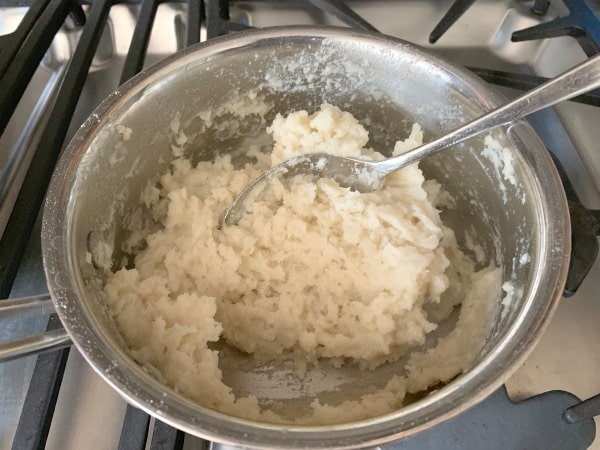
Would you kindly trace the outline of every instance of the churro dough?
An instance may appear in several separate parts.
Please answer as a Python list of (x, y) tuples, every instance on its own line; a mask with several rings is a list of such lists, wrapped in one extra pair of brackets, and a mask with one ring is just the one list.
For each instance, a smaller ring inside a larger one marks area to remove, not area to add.
[[(147, 237), (145, 248), (135, 257), (135, 269), (121, 269), (109, 277), (105, 290), (113, 321), (135, 360), (152, 370), (164, 383), (202, 405), (244, 417), (277, 422), (292, 421), (261, 406), (256, 396), (237, 398), (222, 380), (218, 351), (211, 347), (219, 338), (263, 362), (293, 360), (298, 378), (317, 361), (327, 359), (337, 366), (356, 363), (366, 372), (408, 354), (404, 374), (392, 376), (387, 385), (359, 399), (331, 406), (314, 398), (308, 414), (292, 419), (298, 423), (322, 423), (343, 422), (386, 413), (400, 407), (407, 392), (417, 392), (450, 379), (467, 369), (485, 341), (493, 304), (500, 295), (499, 270), (490, 267), (476, 273), (474, 263), (459, 250), (453, 232), (442, 224), (437, 207), (449, 199), (434, 180), (426, 181), (416, 163), (388, 177), (384, 189), (371, 193), (352, 192), (325, 178), (314, 182), (299, 176), (287, 184), (274, 181), (237, 225), (218, 229), (219, 220), (227, 206), (248, 183), (271, 166), (295, 155), (317, 151), (367, 158), (382, 157), (366, 147), (369, 133), (352, 115), (326, 103), (314, 115), (302, 110), (284, 117), (278, 116), (267, 130), (275, 140), (272, 155), (248, 149), (256, 161), (236, 170), (228, 154), (194, 166), (184, 157), (173, 160), (171, 171), (144, 192), (143, 201), (162, 228)], [(420, 348), (428, 336), (461, 303), (457, 324), (431, 348)], [(423, 136), (417, 124), (408, 138), (395, 144), (396, 154), (419, 145)]]

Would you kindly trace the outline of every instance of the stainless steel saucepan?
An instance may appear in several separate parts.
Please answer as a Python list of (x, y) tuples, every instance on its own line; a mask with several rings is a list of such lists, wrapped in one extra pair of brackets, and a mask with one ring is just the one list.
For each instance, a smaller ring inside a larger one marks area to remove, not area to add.
[[(183, 431), (215, 441), (257, 447), (301, 448), (373, 446), (412, 435), (463, 411), (492, 393), (524, 360), (543, 331), (563, 291), (570, 255), (570, 225), (566, 200), (557, 172), (544, 146), (527, 123), (519, 120), (494, 132), (494, 138), (510, 151), (482, 154), (483, 137), (475, 138), (420, 163), (427, 177), (436, 178), (455, 200), (456, 206), (443, 212), (443, 221), (455, 231), (461, 245), (467, 232), (482, 248), (485, 256), (482, 267), (492, 261), (502, 268), (502, 281), (509, 284), (511, 294), (498, 304), (484, 348), (467, 372), (408, 406), (383, 416), (347, 424), (304, 427), (247, 421), (194, 404), (168, 388), (134, 362), (111, 322), (101, 290), (107, 272), (127, 263), (129, 256), (122, 250), (144, 187), (166, 171), (173, 157), (173, 129), (178, 121), (186, 137), (183, 153), (195, 161), (210, 159), (218, 152), (232, 152), (240, 162), (245, 158), (239, 151), (251, 142), (264, 142), (265, 126), (276, 114), (301, 109), (315, 110), (324, 100), (351, 112), (368, 128), (372, 148), (392, 148), (395, 140), (405, 137), (415, 121), (424, 128), (427, 142), (503, 103), (503, 99), (472, 74), (408, 43), (381, 35), (334, 28), (287, 27), (245, 32), (214, 40), (186, 50), (140, 73), (105, 100), (77, 132), (58, 164), (47, 195), (42, 232), (44, 266), (52, 300), (70, 338), (92, 367), (129, 402)], [(225, 378), (238, 393), (248, 390), (247, 380), (257, 382), (264, 393), (305, 392), (277, 377), (261, 378), (248, 367), (242, 354), (227, 351), (222, 366)], [(328, 369), (347, 379), (333, 401), (348, 399), (364, 388), (365, 378), (341, 369)], [(368, 377), (368, 383), (381, 384), (402, 368), (397, 362), (378, 369)], [(326, 385), (305, 390), (317, 394), (328, 391)], [(99, 242), (106, 251), (97, 253)]]

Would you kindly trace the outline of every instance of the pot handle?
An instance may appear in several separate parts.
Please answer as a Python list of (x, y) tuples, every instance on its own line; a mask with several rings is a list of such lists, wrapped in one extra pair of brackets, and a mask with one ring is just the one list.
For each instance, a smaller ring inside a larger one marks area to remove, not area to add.
[[(65, 329), (61, 328), (7, 342), (0, 342), (0, 363), (6, 361), (33, 354), (64, 348), (71, 345), (71, 340)], [(54, 310), (49, 293), (36, 296), (0, 300), (0, 321), (6, 319), (17, 317), (21, 318), (33, 315), (46, 315), (52, 313)]]

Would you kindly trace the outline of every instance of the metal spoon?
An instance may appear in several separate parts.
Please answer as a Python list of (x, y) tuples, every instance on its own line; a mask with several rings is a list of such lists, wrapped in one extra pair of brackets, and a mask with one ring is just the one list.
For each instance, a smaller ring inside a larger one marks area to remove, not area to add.
[(380, 189), (386, 176), (408, 165), (495, 127), (509, 123), (542, 109), (594, 89), (600, 87), (600, 56), (599, 54), (510, 102), (457, 129), (442, 137), (396, 157), (379, 161), (370, 161), (321, 153), (308, 154), (292, 158), (268, 170), (247, 186), (228, 207), (221, 222), (222, 225), (236, 225), (245, 213), (248, 202), (253, 201), (269, 181), (281, 177), (290, 177), (301, 174), (310, 175), (316, 179), (324, 177), (332, 179), (341, 185), (362, 192), (368, 192)]

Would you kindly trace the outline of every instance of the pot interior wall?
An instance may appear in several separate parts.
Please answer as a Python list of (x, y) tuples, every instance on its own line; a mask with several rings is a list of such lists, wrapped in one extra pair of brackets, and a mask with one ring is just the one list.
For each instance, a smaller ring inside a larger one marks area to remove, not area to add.
[[(243, 149), (250, 141), (270, 145), (264, 129), (276, 114), (301, 109), (313, 111), (326, 101), (352, 113), (370, 132), (370, 146), (385, 153), (397, 139), (405, 139), (415, 121), (424, 128), (426, 142), (487, 111), (490, 106), (477, 97), (466, 81), (460, 79), (449, 69), (404, 51), (402, 43), (394, 46), (349, 39), (342, 42), (297, 37), (288, 39), (284, 45), (277, 39), (265, 40), (251, 46), (217, 48), (218, 53), (199, 58), (192, 54), (181, 58), (152, 75), (128, 98), (111, 111), (102, 128), (92, 139), (76, 173), (75, 194), (71, 197), (70, 212), (73, 274), (84, 293), (84, 304), (90, 319), (104, 340), (123, 356), (126, 352), (105, 310), (101, 288), (107, 269), (114, 270), (131, 261), (121, 248), (130, 231), (143, 189), (167, 171), (173, 156), (171, 145), (177, 145), (173, 132), (176, 116), (188, 140), (184, 147), (184, 154), (196, 161), (210, 159), (219, 152), (233, 152), (243, 161)], [(535, 189), (530, 180), (531, 172), (519, 150), (511, 150), (514, 183), (508, 181), (497, 160), (482, 155), (484, 136), (421, 162), (426, 177), (437, 179), (455, 200), (455, 207), (443, 211), (444, 222), (452, 228), (463, 248), (467, 232), (486, 255), (479, 265), (484, 268), (491, 262), (502, 267), (503, 282), (510, 281), (516, 294), (498, 306), (484, 354), (501, 340), (521, 310), (540, 262), (538, 214)], [(494, 132), (494, 137), (507, 148), (521, 145), (502, 130)], [(377, 372), (380, 384), (400, 367), (397, 363)], [(242, 355), (230, 351), (230, 361), (244, 359)]]

